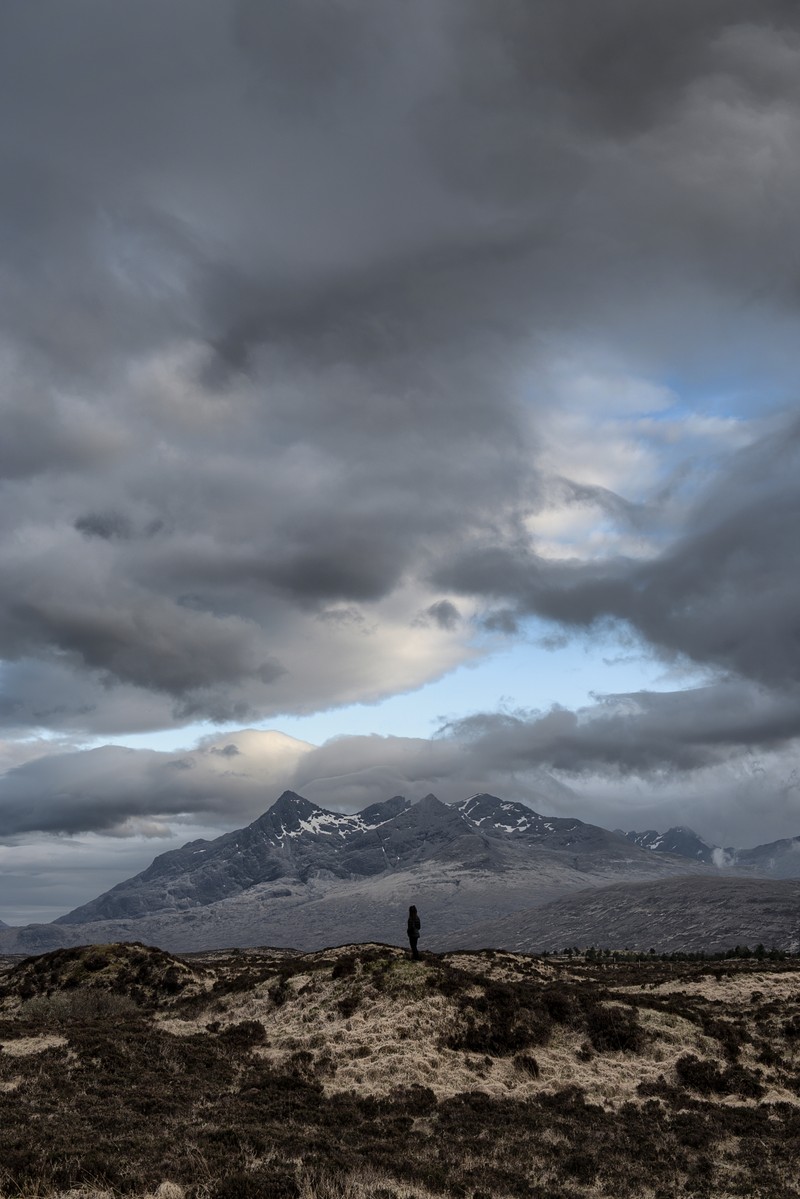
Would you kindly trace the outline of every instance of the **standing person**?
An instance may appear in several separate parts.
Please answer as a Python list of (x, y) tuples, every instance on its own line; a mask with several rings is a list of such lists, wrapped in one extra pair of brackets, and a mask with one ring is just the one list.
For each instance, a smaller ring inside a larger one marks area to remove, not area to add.
[(409, 909), (407, 928), (407, 932), (411, 948), (413, 960), (417, 960), (419, 957), (417, 946), (421, 925), (420, 919), (415, 906), (411, 905)]

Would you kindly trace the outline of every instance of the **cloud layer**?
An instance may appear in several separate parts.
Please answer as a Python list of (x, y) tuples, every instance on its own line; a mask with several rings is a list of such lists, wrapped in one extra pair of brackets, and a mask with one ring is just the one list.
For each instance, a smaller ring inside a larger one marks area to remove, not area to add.
[(5, 301), (0, 346), (0, 556), (0, 725), (11, 740), (44, 730), (63, 736), (105, 736), (209, 721), (245, 723), (408, 691), (544, 621), (557, 638), (621, 628), (643, 651), (706, 671), (705, 689), (609, 698), (587, 711), (474, 715), (429, 740), (348, 738), (316, 748), (288, 741), (212, 743), (181, 756), (107, 748), (22, 761), (26, 749), (8, 749), (0, 790), (0, 834), (150, 835), (177, 818), (229, 825), (256, 814), (288, 784), (334, 805), (357, 806), (396, 790), (430, 789), (452, 799), (473, 789), (581, 805), (608, 820), (657, 800), (676, 816), (703, 798), (708, 835), (744, 841), (756, 829), (747, 805), (768, 800), (777, 831), (792, 832), (800, 662), (797, 609), (799, 487), (796, 240), (800, 193), (800, 14), (788, 0), (571, 0), (407, 0), (333, 0), (144, 0), (112, 11), (104, 0), (9, 6), (0, 19), (0, 284)]
[(234, 828), (259, 816), (284, 789), (294, 789), (326, 807), (352, 811), (399, 792), (417, 798), (431, 790), (448, 802), (485, 789), (554, 813), (575, 815), (609, 825), (689, 820), (717, 840), (747, 842), (786, 834), (788, 823), (800, 821), (800, 787), (792, 746), (800, 702), (796, 695), (794, 712), (764, 689), (736, 684), (720, 684), (688, 691), (609, 696), (577, 713), (557, 706), (546, 712), (513, 711), (475, 715), (445, 726), (432, 739), (374, 735), (338, 736), (318, 747), (274, 731), (241, 730), (207, 738), (179, 753), (110, 746), (39, 756), (7, 770), (0, 780), (0, 838), (12, 839), (32, 833), (170, 837), (175, 822)]
[[(788, 530), (797, 508), (790, 438), (770, 441), (720, 479), (689, 535), (640, 478), (635, 497), (615, 496), (626, 469), (611, 470), (604, 490), (558, 473), (549, 432), (565, 401), (587, 410), (586, 375), (605, 354), (619, 363), (617, 396), (634, 394), (633, 412), (657, 411), (664, 401), (650, 377), (711, 370), (725, 352), (731, 369), (771, 369), (768, 387), (786, 386), (786, 352), (794, 331), (794, 280), (786, 255), (798, 211), (798, 22), (794, 6), (769, 0), (607, 6), (501, 3), (330, 4), (142, 3), (110, 16), (106, 4), (90, 0), (73, 9), (51, 3), (47, 20), (20, 5), (4, 16), (0, 77), (5, 122), (3, 407), (0, 651), (6, 660), (1, 714), (8, 725), (123, 732), (196, 719), (237, 720), (387, 695), (437, 676), (470, 653), (476, 614), (510, 629), (509, 607), (577, 625), (605, 617), (627, 621), (661, 648), (762, 679), (785, 681), (794, 667), (780, 646), (791, 633), (783, 597), (797, 558)], [(645, 565), (610, 560), (582, 571), (539, 560), (530, 522), (569, 495), (571, 504), (594, 504), (614, 526), (659, 526), (661, 540)], [(773, 599), (738, 608), (750, 571), (769, 575)], [(579, 364), (554, 384), (566, 346)], [(758, 478), (774, 449), (778, 456), (767, 487)], [(708, 618), (726, 596), (723, 620)]]

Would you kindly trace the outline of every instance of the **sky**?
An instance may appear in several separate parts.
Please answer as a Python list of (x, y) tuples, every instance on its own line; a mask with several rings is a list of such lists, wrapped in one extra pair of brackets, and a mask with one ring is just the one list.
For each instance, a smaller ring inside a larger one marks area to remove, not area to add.
[(454, 800), (481, 790), (616, 828), (691, 826), (719, 845), (749, 845), (800, 832), (800, 708), (798, 311), (800, 179), (800, 12), (787, 0), (359, 0), (146, 0), (110, 6), (103, 0), (5, 4), (0, 18), (0, 917), (10, 923), (52, 919), (147, 865), (156, 853), (248, 823), (289, 787), (328, 807), (349, 811), (397, 793)]

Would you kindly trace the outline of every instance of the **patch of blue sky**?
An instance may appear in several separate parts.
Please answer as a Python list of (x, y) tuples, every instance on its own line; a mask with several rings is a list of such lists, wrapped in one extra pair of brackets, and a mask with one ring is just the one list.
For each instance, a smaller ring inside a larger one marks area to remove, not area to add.
[(678, 397), (676, 404), (651, 414), (653, 419), (669, 420), (681, 415), (729, 418), (745, 421), (778, 412), (794, 401), (797, 386), (796, 365), (789, 369), (780, 354), (773, 359), (757, 356), (754, 361), (742, 347), (737, 348), (732, 339), (726, 363), (715, 363), (713, 367), (680, 370), (666, 375), (663, 384)]
[[(373, 734), (428, 738), (444, 724), (477, 713), (512, 709), (546, 710), (555, 704), (574, 709), (591, 705), (595, 694), (614, 694), (649, 690), (668, 691), (699, 682), (697, 675), (665, 668), (664, 663), (625, 643), (610, 630), (605, 635), (570, 639), (549, 648), (542, 644), (543, 627), (531, 626), (530, 637), (462, 666), (412, 692), (398, 694), (372, 704), (359, 703), (306, 715), (286, 715), (260, 722), (253, 727), (275, 730), (318, 745), (335, 736)], [(113, 739), (116, 744), (170, 751), (190, 746), (202, 736), (232, 732), (239, 726), (198, 724), (180, 729)]]

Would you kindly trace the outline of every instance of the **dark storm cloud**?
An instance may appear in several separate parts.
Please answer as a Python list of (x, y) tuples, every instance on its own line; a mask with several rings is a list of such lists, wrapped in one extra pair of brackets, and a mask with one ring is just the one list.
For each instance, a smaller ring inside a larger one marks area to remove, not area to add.
[(87, 536), (95, 536), (107, 540), (118, 538), (127, 539), (131, 534), (130, 525), (124, 515), (115, 512), (103, 513), (93, 513), (89, 512), (78, 517), (75, 522), (75, 529)]
[(441, 600), (431, 605), (425, 612), (425, 617), (432, 619), (440, 628), (452, 630), (457, 627), (461, 619), (458, 608), (448, 600)]
[(281, 776), (289, 779), (299, 756), (309, 748), (303, 743), (274, 733), (254, 734), (246, 730), (227, 738), (200, 744), (194, 750), (175, 753), (133, 749), (110, 745), (95, 749), (54, 753), (33, 759), (5, 772), (0, 779), (0, 837), (9, 838), (36, 830), (47, 833), (104, 833), (116, 836), (164, 835), (164, 822), (184, 814), (191, 820), (232, 824), (246, 822), (269, 805), (276, 795), (265, 796), (265, 787), (273, 786)]
[(416, 798), (432, 790), (447, 802), (484, 790), (527, 802), (541, 811), (577, 816), (610, 826), (637, 822), (690, 822), (725, 843), (765, 840), (765, 827), (775, 836), (791, 834), (798, 820), (796, 756), (791, 748), (800, 715), (800, 693), (776, 694), (749, 684), (729, 682), (673, 693), (640, 692), (602, 697), (586, 709), (476, 714), (443, 727), (433, 739), (388, 736), (339, 736), (316, 748), (275, 733), (246, 730), (203, 741), (193, 749), (175, 753), (109, 747), (40, 756), (7, 771), (0, 779), (0, 837), (11, 838), (35, 832), (76, 834), (90, 832), (116, 836), (169, 835), (170, 822), (190, 820), (227, 827), (253, 820), (287, 787), (327, 807), (351, 811), (399, 792)]
[(670, 693), (643, 692), (605, 697), (595, 707), (575, 712), (557, 706), (545, 714), (487, 713), (458, 720), (443, 730), (448, 737), (470, 745), (470, 752), (490, 770), (514, 771), (533, 766), (546, 767), (576, 778), (590, 774), (637, 775), (645, 779), (660, 774), (677, 775), (723, 764), (751, 750), (781, 749), (796, 736), (800, 711), (800, 692), (777, 695), (744, 684), (722, 683), (697, 689)]
[(546, 562), (516, 545), (483, 547), (464, 554), (435, 573), (438, 584), (452, 589), (518, 600), (520, 612), (533, 612), (568, 626), (589, 627), (604, 620), (623, 620), (666, 654), (678, 655), (779, 688), (790, 687), (800, 676), (800, 619), (797, 608), (797, 587), (800, 576), (800, 544), (796, 535), (800, 513), (800, 423), (784, 425), (738, 455), (728, 472), (697, 501), (686, 522), (686, 528), (661, 556), (645, 561), (617, 560), (591, 564)]
[[(685, 88), (721, 69), (726, 61), (719, 41), (730, 30), (749, 25), (770, 29), (790, 28), (797, 15), (791, 0), (769, 0), (757, 5), (748, 0), (652, 0), (646, 7), (623, 0), (608, 0), (599, 16), (593, 0), (578, 0), (570, 5), (530, 4), (522, 0), (502, 0), (490, 10), (481, 5), (464, 5), (464, 74), (474, 88), (509, 88), (520, 102), (553, 103), (576, 122), (623, 135), (651, 127), (667, 116)], [(753, 87), (755, 79), (748, 74), (745, 83)], [(494, 60), (494, 73), (485, 69)]]
[[(0, 636), (8, 722), (100, 729), (153, 727), (199, 717), (227, 720), (377, 697), (436, 676), (464, 656), (470, 625), (442, 590), (493, 603), (483, 625), (513, 634), (515, 615), (533, 611), (574, 627), (607, 618), (629, 623), (660, 648), (781, 685), (794, 671), (798, 637), (786, 601), (796, 552), (790, 538), (796, 495), (786, 439), (765, 494), (755, 466), (738, 465), (718, 487), (719, 504), (649, 562), (563, 566), (535, 558), (525, 519), (551, 501), (554, 485), (539, 457), (537, 414), (549, 405), (538, 371), (560, 338), (607, 343), (630, 354), (631, 368), (658, 376), (752, 348), (750, 366), (789, 360), (797, 282), (790, 258), (798, 207), (797, 8), (771, 0), (541, 3), (416, 0), (407, 4), (198, 0), (118, 6), (85, 0), (7, 7), (0, 18), (3, 184), (0, 193), (0, 281), (4, 295), (0, 542), (4, 565)], [(596, 505), (618, 524), (641, 527), (649, 511), (606, 488), (557, 479), (564, 502)]]

